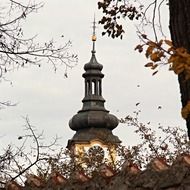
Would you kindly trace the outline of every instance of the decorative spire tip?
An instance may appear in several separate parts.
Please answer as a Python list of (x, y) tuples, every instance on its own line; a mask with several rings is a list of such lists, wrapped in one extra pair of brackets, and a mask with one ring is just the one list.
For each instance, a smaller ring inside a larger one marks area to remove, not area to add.
[(93, 28), (92, 41), (96, 41), (97, 37), (96, 39), (96, 29), (97, 27), (96, 26), (95, 15), (94, 16), (93, 27), (91, 28)]

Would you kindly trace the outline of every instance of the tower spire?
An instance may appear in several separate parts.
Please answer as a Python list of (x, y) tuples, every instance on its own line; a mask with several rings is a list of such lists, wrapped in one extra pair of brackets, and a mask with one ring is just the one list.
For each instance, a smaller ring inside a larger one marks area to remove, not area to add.
[(81, 110), (76, 114), (72, 117), (69, 123), (70, 128), (76, 132), (72, 139), (68, 143), (68, 148), (72, 144), (75, 146), (82, 144), (91, 144), (95, 139), (99, 141), (103, 144), (111, 143), (112, 144), (117, 144), (121, 142), (118, 137), (112, 134), (112, 130), (116, 128), (118, 124), (118, 120), (116, 116), (110, 114), (108, 110), (106, 110), (104, 106), (105, 100), (102, 95), (102, 81), (104, 74), (102, 73), (103, 65), (98, 62), (95, 55), (96, 51), (95, 52), (96, 32), (96, 24), (95, 17), (94, 15), (92, 39), (93, 44), (92, 51), (92, 55), (90, 61), (83, 66), (85, 71), (82, 76), (83, 76), (84, 80), (85, 93), (84, 97), (82, 101), (83, 105)]

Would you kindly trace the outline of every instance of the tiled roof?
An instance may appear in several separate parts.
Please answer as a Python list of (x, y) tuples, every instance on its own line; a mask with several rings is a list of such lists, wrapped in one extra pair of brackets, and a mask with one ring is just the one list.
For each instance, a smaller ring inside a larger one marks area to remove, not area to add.
[(136, 164), (130, 163), (126, 161), (123, 165), (122, 169), (118, 172), (114, 172), (111, 168), (105, 165), (101, 165), (99, 172), (94, 177), (90, 177), (79, 171), (73, 173), (73, 174), (68, 180), (63, 176), (57, 172), (52, 173), (48, 180), (43, 180), (39, 177), (32, 175), (28, 175), (24, 186), (20, 186), (15, 182), (8, 182), (6, 188), (8, 190), (26, 190), (37, 189), (52, 190), (56, 189), (63, 190), (190, 190), (190, 155), (184, 155), (179, 157), (174, 161), (172, 165), (168, 165), (166, 161), (162, 158), (157, 158), (153, 160), (148, 164), (146, 169), (140, 170)]

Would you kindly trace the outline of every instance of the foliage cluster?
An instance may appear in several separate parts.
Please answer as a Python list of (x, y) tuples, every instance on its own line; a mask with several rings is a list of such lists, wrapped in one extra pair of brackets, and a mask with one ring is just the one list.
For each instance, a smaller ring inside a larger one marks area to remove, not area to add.
[(190, 55), (185, 48), (181, 47), (179, 48), (175, 48), (170, 40), (160, 40), (159, 42), (155, 42), (149, 39), (148, 39), (147, 35), (143, 34), (139, 35), (141, 39), (142, 44), (137, 45), (135, 49), (139, 51), (140, 53), (143, 52), (143, 48), (145, 48), (145, 54), (146, 58), (151, 60), (152, 62), (147, 63), (144, 67), (149, 67), (154, 70), (155, 69), (159, 66), (165, 65), (168, 64), (170, 70), (174, 71), (177, 75), (183, 72), (185, 72), (187, 81), (190, 77)]
[[(174, 73), (178, 75), (182, 73), (186, 74), (185, 75), (185, 79), (186, 81), (190, 79), (190, 55), (186, 49), (182, 47), (177, 48), (173, 46), (172, 41), (168, 40), (160, 40), (159, 42), (155, 42), (149, 39), (148, 39), (147, 35), (143, 34), (140, 34), (139, 36), (141, 40), (141, 44), (137, 45), (134, 49), (141, 53), (145, 48), (145, 54), (146, 58), (150, 60), (151, 62), (146, 63), (145, 66), (154, 70), (153, 75), (155, 75), (158, 71), (158, 67), (165, 65), (169, 65), (169, 70), (173, 71)], [(182, 108), (181, 113), (183, 118), (186, 119), (189, 117), (190, 113), (190, 104), (188, 101), (187, 104)]]
[[(119, 121), (129, 127), (134, 127), (135, 133), (140, 136), (141, 142), (134, 146), (124, 146), (120, 145), (116, 147), (117, 157), (116, 162), (111, 160), (102, 159), (102, 154), (99, 149), (93, 149), (89, 152), (84, 153), (82, 158), (78, 155), (74, 155), (70, 150), (61, 148), (59, 152), (55, 151), (59, 149), (58, 142), (58, 138), (55, 138), (53, 142), (49, 145), (45, 145), (43, 141), (42, 134), (36, 134), (35, 128), (29, 122), (28, 118), (26, 118), (26, 128), (29, 133), (18, 137), (19, 140), (23, 142), (21, 147), (14, 147), (10, 146), (0, 155), (0, 180), (3, 187), (8, 181), (18, 180), (20, 183), (24, 183), (28, 177), (32, 174), (38, 175), (41, 179), (46, 180), (52, 175), (50, 174), (57, 172), (61, 174), (66, 178), (71, 178), (77, 172), (82, 172), (89, 177), (96, 175), (99, 171), (101, 166), (105, 164), (117, 172), (121, 170), (124, 163), (126, 162), (131, 164), (135, 164), (138, 168), (145, 169), (152, 159), (161, 158), (165, 160), (168, 164), (172, 164), (177, 157), (183, 154), (190, 154), (189, 143), (186, 132), (176, 127), (168, 127), (166, 128), (159, 126), (161, 133), (160, 137), (156, 135), (149, 123), (148, 124), (144, 124), (138, 121), (139, 112), (135, 112), (135, 117), (128, 116), (125, 118)], [(33, 142), (34, 146), (27, 148), (28, 142)], [(111, 150), (108, 145), (108, 152)], [(80, 159), (80, 162), (76, 161)]]
[[(166, 39), (162, 28), (161, 17), (161, 8), (164, 4), (169, 5), (169, 2), (166, 0), (155, 0), (151, 2), (147, 2), (147, 6), (145, 6), (146, 3), (140, 1), (136, 1), (124, 0), (125, 1), (117, 0), (105, 0), (102, 2), (98, 2), (98, 8), (101, 9), (104, 15), (99, 23), (103, 25), (104, 29), (103, 35), (107, 34), (113, 38), (121, 37), (121, 40), (125, 31), (123, 25), (120, 20), (128, 18), (131, 20), (135, 19), (139, 21), (137, 25), (137, 35), (139, 36), (140, 42), (134, 49), (141, 53), (141, 52), (145, 51), (145, 57), (151, 61), (144, 66), (154, 70), (153, 75), (157, 74), (160, 67), (164, 65), (168, 65), (170, 70), (172, 70), (177, 75), (183, 74), (185, 79), (183, 83), (187, 82), (190, 78), (190, 54), (188, 50), (183, 47), (175, 47), (171, 40)], [(185, 106), (183, 103), (183, 107), (181, 110), (181, 114), (184, 119), (188, 120), (190, 113), (190, 105), (189, 101), (186, 101)], [(146, 33), (148, 26), (150, 27), (154, 35), (155, 40), (151, 40)], [(146, 15), (150, 9), (151, 14)], [(158, 33), (160, 33), (162, 37), (158, 37)]]
[(108, 34), (107, 35), (113, 37), (111, 38), (115, 38), (120, 37), (122, 40), (124, 31), (122, 24), (119, 24), (120, 17), (121, 18), (129, 18), (130, 20), (134, 20), (134, 19), (138, 20), (142, 15), (141, 11), (142, 7), (142, 5), (137, 8), (134, 4), (134, 0), (133, 2), (129, 1), (124, 2), (120, 0), (119, 1), (105, 0), (102, 2), (98, 2), (98, 8), (101, 9), (104, 14), (104, 15), (100, 21), (98, 22), (104, 26), (104, 30), (106, 31), (102, 32), (102, 35)]

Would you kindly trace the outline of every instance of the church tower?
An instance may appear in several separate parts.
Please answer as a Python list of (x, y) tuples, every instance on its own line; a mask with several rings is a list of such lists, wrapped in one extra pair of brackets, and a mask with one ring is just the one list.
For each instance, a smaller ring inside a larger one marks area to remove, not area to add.
[(92, 53), (90, 61), (83, 66), (85, 71), (83, 75), (85, 86), (85, 95), (82, 101), (83, 105), (82, 109), (75, 115), (71, 119), (69, 123), (70, 128), (76, 132), (71, 140), (68, 141), (67, 148), (74, 151), (74, 154), (81, 154), (82, 156), (83, 151), (89, 151), (94, 148), (99, 149), (99, 151), (103, 153), (108, 146), (113, 148), (121, 143), (121, 142), (117, 136), (113, 135), (112, 130), (116, 128), (118, 124), (118, 120), (117, 117), (109, 113), (109, 111), (105, 109), (104, 105), (105, 101), (102, 95), (102, 81), (104, 74), (102, 73), (103, 65), (98, 62), (95, 55), (96, 51), (95, 50), (96, 37), (95, 30), (96, 28), (95, 21), (94, 19), (93, 26), (92, 45), (92, 49), (91, 53)]

